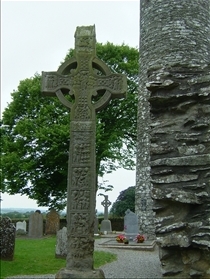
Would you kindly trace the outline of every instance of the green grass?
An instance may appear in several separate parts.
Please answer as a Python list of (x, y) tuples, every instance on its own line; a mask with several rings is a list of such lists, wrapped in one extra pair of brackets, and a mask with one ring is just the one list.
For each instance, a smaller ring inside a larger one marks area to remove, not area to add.
[[(59, 269), (65, 267), (66, 263), (66, 259), (59, 259), (55, 258), (55, 253), (56, 237), (48, 237), (50, 238), (36, 239), (30, 239), (16, 238), (14, 261), (1, 261), (1, 278), (17, 275), (28, 275), (49, 274), (53, 274), (57, 273)], [(94, 268), (97, 268), (105, 264), (113, 261), (117, 259), (117, 255), (106, 252), (100, 251), (94, 251)]]

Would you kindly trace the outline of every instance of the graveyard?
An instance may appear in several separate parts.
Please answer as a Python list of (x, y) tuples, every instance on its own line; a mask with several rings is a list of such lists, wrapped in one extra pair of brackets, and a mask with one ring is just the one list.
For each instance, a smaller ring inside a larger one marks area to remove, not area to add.
[[(2, 278), (5, 278), (17, 275), (32, 275), (37, 277), (41, 274), (53, 274), (65, 264), (67, 253), (67, 227), (60, 229), (59, 214), (54, 210), (50, 210), (45, 216), (46, 219), (44, 223), (42, 214), (38, 209), (32, 213), (27, 221), (18, 221), (12, 224), (11, 219), (2, 218), (8, 222), (0, 224), (2, 231), (7, 231), (7, 235), (0, 234), (4, 240), (2, 248), (2, 251), (6, 250), (10, 257), (2, 253), (1, 256), (1, 274)], [(147, 240), (143, 243), (137, 243), (131, 239), (128, 245), (116, 241), (117, 234), (122, 234), (128, 238), (129, 238), (128, 232), (134, 236), (138, 233), (137, 222), (137, 216), (129, 210), (126, 211), (124, 219), (124, 228), (130, 228), (123, 231), (104, 232), (100, 232), (100, 227), (98, 224), (97, 231), (94, 232), (96, 245), (93, 256), (94, 262), (94, 269), (117, 260), (116, 249), (122, 249), (134, 251), (138, 250), (142, 252), (150, 251), (154, 251), (154, 244)], [(108, 220), (108, 208), (111, 203), (104, 203), (104, 213), (105, 211), (104, 220)], [(108, 196), (106, 196), (104, 201), (108, 200)], [(8, 243), (14, 244), (8, 247)], [(47, 264), (42, 264), (47, 260)], [(8, 234), (9, 227), (11, 232)]]
[[(1, 277), (4, 278), (15, 278), (15, 275), (21, 276), (34, 276), (34, 278), (38, 278), (44, 274), (51, 274), (49, 278), (54, 278), (53, 273), (62, 268), (66, 261), (67, 251), (67, 228), (65, 227), (59, 230), (60, 222), (58, 225), (59, 214), (54, 210), (50, 210), (46, 215), (45, 226), (43, 226), (43, 218), (42, 213), (38, 210), (37, 210), (31, 214), (28, 221), (18, 221), (12, 224), (11, 219), (3, 218), (3, 220), (7, 220), (7, 222), (1, 224), (1, 232), (7, 231), (7, 235), (1, 234), (3, 241), (1, 247)], [(128, 209), (125, 213), (124, 220), (124, 231), (100, 232), (100, 224), (94, 234), (95, 242), (94, 255), (93, 253), (94, 268), (97, 268), (105, 266), (105, 273), (110, 272), (106, 270), (111, 262), (117, 261), (119, 256), (115, 251), (130, 251), (131, 255), (136, 252), (141, 253), (153, 253), (157, 260), (157, 250), (155, 251), (155, 242), (145, 239), (144, 243), (138, 243), (133, 239), (138, 233), (137, 222), (137, 218), (136, 214)], [(129, 240), (129, 244), (123, 243), (118, 243), (117, 240), (118, 235), (122, 235)], [(104, 210), (107, 214), (110, 203), (104, 203), (105, 205)], [(104, 215), (104, 220), (107, 220), (108, 215)], [(10, 257), (4, 253), (2, 253), (5, 250), (7, 254), (8, 252)], [(11, 232), (8, 235), (9, 227)], [(108, 196), (104, 199), (108, 201)], [(14, 244), (9, 246), (8, 243)]]

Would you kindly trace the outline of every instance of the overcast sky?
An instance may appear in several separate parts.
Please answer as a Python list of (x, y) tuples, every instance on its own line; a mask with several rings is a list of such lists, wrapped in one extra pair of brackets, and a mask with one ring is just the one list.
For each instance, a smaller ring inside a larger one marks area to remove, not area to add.
[[(77, 26), (96, 25), (96, 36), (97, 42), (102, 43), (111, 42), (115, 44), (120, 44), (124, 43), (132, 47), (138, 47), (139, 43), (139, 1), (1, 1), (1, 113), (11, 100), (10, 93), (16, 90), (20, 81), (33, 76), (36, 72), (41, 74), (42, 71), (56, 71), (61, 62), (70, 48), (74, 48), (74, 34)], [(109, 180), (108, 184), (112, 184), (116, 189), (108, 193), (110, 201), (114, 202), (121, 191), (130, 186), (135, 185), (135, 171), (130, 171), (121, 170), (110, 175), (104, 177)], [(4, 193), (2, 207), (25, 207), (36, 206), (35, 202), (22, 197), (9, 197)], [(97, 197), (97, 208), (100, 212), (103, 208), (100, 204), (103, 199), (102, 197)]]

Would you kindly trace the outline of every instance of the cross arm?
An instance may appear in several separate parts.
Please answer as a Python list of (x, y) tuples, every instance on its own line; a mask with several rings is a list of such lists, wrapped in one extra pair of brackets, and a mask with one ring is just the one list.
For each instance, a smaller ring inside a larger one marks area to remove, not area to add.
[(42, 72), (42, 76), (41, 89), (43, 95), (48, 96), (55, 96), (57, 91), (63, 88), (63, 89), (65, 88), (70, 90), (71, 85), (70, 76), (68, 75), (63, 75), (59, 74), (56, 72)]
[(94, 105), (95, 110), (98, 111), (106, 107), (110, 100), (110, 99), (115, 98), (122, 98), (126, 96), (127, 86), (127, 79), (125, 75), (121, 74), (115, 74), (115, 73), (107, 76), (103, 76), (97, 77), (95, 90), (105, 89), (107, 91), (106, 92)]
[(114, 73), (107, 76), (102, 76), (98, 78), (97, 77), (97, 82), (96, 84), (97, 90), (104, 89), (108, 90), (112, 95), (112, 98), (122, 98), (126, 96), (127, 86), (127, 80), (125, 75), (121, 74), (116, 74)]

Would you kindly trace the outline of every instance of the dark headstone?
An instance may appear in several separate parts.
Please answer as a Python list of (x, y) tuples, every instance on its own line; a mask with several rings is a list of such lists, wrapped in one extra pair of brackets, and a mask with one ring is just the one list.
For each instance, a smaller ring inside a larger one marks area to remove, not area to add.
[(29, 218), (29, 232), (28, 236), (32, 238), (41, 238), (43, 235), (43, 217), (41, 213), (37, 210), (36, 212), (31, 214)]
[(129, 209), (127, 210), (126, 210), (124, 218), (124, 229), (126, 238), (130, 239), (134, 239), (136, 237), (139, 232), (138, 225), (138, 218), (136, 214)]
[(15, 227), (10, 219), (11, 218), (6, 217), (1, 219), (0, 220), (0, 248), (1, 260), (10, 261), (12, 261), (14, 257), (15, 239), (15, 231), (16, 231)]

